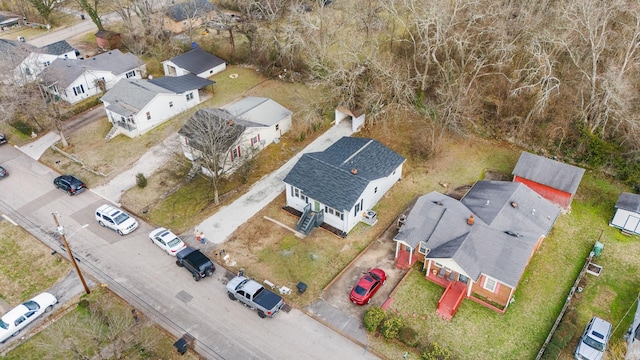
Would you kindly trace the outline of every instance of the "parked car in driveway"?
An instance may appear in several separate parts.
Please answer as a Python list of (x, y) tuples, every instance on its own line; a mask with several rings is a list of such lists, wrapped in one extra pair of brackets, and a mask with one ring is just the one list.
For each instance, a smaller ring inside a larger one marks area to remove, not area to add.
[(358, 305), (363, 305), (369, 303), (374, 295), (386, 281), (386, 273), (381, 269), (377, 268), (373, 268), (363, 275), (352, 289), (350, 295), (350, 301)]
[(612, 325), (608, 322), (598, 317), (593, 317), (588, 324), (580, 339), (579, 343), (574, 355), (576, 360), (601, 360), (607, 347), (607, 344), (611, 334)]
[(152, 242), (153, 243), (165, 251), (169, 255), (176, 256), (177, 253), (187, 247), (186, 246), (185, 243), (177, 236), (170, 231), (165, 228), (161, 227), (152, 231), (149, 235)]
[(50, 293), (44, 292), (21, 304), (4, 314), (0, 320), (0, 343), (3, 343), (12, 336), (16, 336), (29, 324), (46, 312), (50, 312), (57, 301), (56, 297)]
[(78, 194), (86, 190), (86, 185), (80, 180), (72, 175), (62, 175), (55, 178), (53, 182), (55, 187), (64, 191), (70, 196)]
[(5, 135), (1, 133), (0, 134), (0, 145), (5, 144), (7, 143), (7, 139)]
[(133, 232), (139, 225), (136, 219), (135, 219), (125, 212), (113, 206), (105, 204), (96, 209), (95, 217), (99, 224), (104, 227), (107, 227), (115, 231), (122, 236)]
[(0, 179), (7, 177), (9, 174), (9, 173), (4, 167), (0, 166)]

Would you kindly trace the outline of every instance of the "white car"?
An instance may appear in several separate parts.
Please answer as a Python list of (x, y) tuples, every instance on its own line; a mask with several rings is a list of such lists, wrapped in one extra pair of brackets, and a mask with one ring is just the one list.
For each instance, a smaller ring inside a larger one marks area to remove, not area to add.
[(165, 251), (169, 255), (175, 256), (178, 252), (186, 247), (185, 243), (178, 237), (169, 230), (165, 228), (161, 227), (156, 229), (149, 234), (151, 241)]
[(580, 339), (579, 344), (575, 352), (574, 356), (576, 360), (601, 360), (607, 347), (607, 344), (611, 335), (612, 325), (608, 322), (598, 317), (593, 317), (588, 324)]
[(138, 221), (125, 212), (113, 206), (105, 204), (96, 209), (95, 217), (99, 224), (104, 227), (107, 227), (115, 231), (122, 236), (133, 232), (138, 226)]
[(25, 302), (19, 305), (2, 316), (0, 320), (0, 343), (4, 343), (8, 339), (19, 334), (22, 329), (46, 312), (50, 312), (55, 304), (57, 303), (57, 298), (50, 293), (44, 292)]

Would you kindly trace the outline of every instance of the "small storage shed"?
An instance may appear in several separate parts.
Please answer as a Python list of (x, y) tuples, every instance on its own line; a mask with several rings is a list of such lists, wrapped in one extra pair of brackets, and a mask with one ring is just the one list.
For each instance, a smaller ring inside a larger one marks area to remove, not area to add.
[(100, 30), (95, 35), (97, 44), (99, 48), (105, 51), (119, 48), (120, 44), (120, 39), (121, 35), (119, 33), (107, 30)]
[(609, 225), (613, 227), (616, 227), (626, 232), (640, 235), (640, 195), (624, 192), (620, 194), (615, 206), (616, 211)]

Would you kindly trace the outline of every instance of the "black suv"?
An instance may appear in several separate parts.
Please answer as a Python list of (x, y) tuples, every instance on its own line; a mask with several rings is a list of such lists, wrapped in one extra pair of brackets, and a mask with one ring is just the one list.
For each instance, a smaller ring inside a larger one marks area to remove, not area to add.
[(191, 272), (195, 281), (199, 281), (200, 279), (213, 274), (215, 270), (215, 267), (212, 261), (198, 250), (190, 247), (187, 247), (176, 254), (176, 264), (180, 267), (184, 267)]
[(54, 179), (53, 183), (56, 188), (61, 189), (66, 192), (70, 195), (74, 195), (83, 192), (86, 188), (85, 184), (82, 181), (71, 175), (62, 175)]

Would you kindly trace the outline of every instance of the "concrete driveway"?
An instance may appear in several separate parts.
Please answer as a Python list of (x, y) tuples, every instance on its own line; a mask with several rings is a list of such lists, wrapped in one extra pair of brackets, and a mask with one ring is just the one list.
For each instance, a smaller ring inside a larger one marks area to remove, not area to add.
[[(394, 257), (395, 253), (395, 242), (392, 240), (397, 231), (395, 225), (391, 224), (378, 239), (374, 241), (355, 259), (349, 265), (323, 292), (320, 300), (307, 308), (314, 316), (329, 324), (337, 330), (363, 344), (367, 344), (367, 335), (362, 323), (363, 314), (370, 306), (382, 306), (407, 271), (403, 271), (395, 267)], [(387, 276), (387, 282), (374, 296), (369, 304), (361, 306), (356, 305), (350, 302), (349, 295), (353, 286), (363, 274), (374, 267), (383, 269)], [(382, 226), (380, 223), (373, 226)]]

